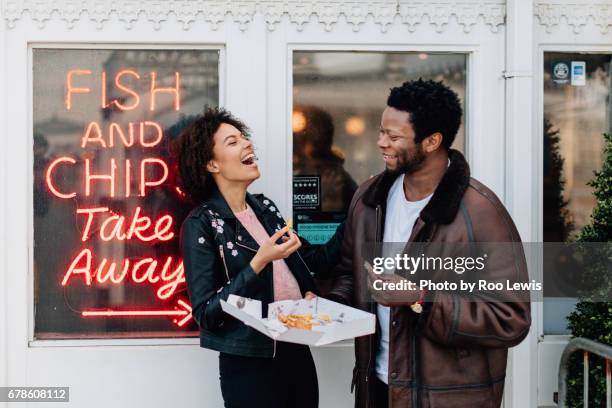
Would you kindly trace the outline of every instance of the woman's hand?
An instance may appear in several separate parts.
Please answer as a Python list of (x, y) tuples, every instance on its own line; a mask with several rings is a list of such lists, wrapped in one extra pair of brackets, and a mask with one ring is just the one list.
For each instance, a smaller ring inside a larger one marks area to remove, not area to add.
[[(301, 242), (297, 235), (289, 231), (289, 227), (286, 226), (271, 236), (259, 249), (251, 261), (250, 264), (255, 273), (259, 274), (269, 262), (286, 258), (301, 247)], [(277, 239), (278, 240), (287, 233), (289, 234), (289, 238), (283, 239), (283, 244), (276, 244)]]
[(309, 291), (307, 291), (304, 296), (304, 299), (307, 300), (311, 300), (316, 298), (317, 296), (313, 292)]

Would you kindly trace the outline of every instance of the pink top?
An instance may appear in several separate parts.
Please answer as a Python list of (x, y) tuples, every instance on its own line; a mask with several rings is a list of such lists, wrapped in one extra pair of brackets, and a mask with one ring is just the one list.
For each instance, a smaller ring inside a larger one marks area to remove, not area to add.
[[(273, 261), (273, 277), (274, 297), (275, 301), (284, 300), (293, 300), (302, 298), (298, 283), (284, 260), (281, 259)], [(243, 211), (235, 213), (235, 215), (244, 227), (260, 246), (266, 241), (271, 239), (251, 208), (247, 203), (247, 209)]]

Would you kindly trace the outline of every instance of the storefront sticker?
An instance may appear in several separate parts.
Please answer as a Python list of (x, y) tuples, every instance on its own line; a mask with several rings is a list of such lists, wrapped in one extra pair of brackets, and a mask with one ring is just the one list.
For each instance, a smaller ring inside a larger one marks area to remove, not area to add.
[(567, 62), (562, 61), (558, 61), (553, 63), (552, 70), (552, 79), (554, 83), (559, 84), (568, 84), (570, 79), (570, 67)]
[(583, 61), (571, 61), (571, 86), (586, 86), (586, 63)]
[(297, 224), (297, 230), (298, 234), (308, 240), (311, 244), (316, 245), (321, 245), (326, 243), (334, 234), (339, 224), (337, 223), (307, 223), (303, 224)]
[(294, 210), (312, 210), (319, 211), (321, 207), (321, 199), (320, 176), (293, 176), (293, 206)]

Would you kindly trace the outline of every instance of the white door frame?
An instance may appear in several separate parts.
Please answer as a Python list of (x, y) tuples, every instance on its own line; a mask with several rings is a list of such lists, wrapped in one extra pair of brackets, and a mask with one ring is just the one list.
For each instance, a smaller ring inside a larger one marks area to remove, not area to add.
[[(534, 223), (538, 228), (536, 232), (536, 241), (541, 242), (543, 238), (542, 214), (543, 204), (543, 171), (542, 167), (543, 149), (544, 86), (543, 75), (544, 52), (583, 52), (612, 53), (612, 32), (607, 28), (610, 21), (600, 18), (605, 15), (608, 4), (594, 1), (587, 1), (577, 4), (569, 0), (540, 0), (534, 11), (534, 99), (536, 106), (532, 132), (534, 140), (534, 149), (537, 153), (536, 157), (537, 183), (537, 208)], [(547, 406), (554, 405), (553, 393), (557, 391), (557, 379), (560, 356), (569, 339), (569, 335), (544, 335), (543, 304), (538, 302), (534, 311), (536, 316), (538, 341), (537, 351), (539, 371), (548, 375), (538, 377), (538, 404)]]
[[(537, 166), (537, 204), (538, 212), (535, 224), (538, 228), (538, 242), (543, 240), (543, 223), (542, 219), (543, 199), (543, 128), (542, 124), (544, 119), (544, 81), (543, 76), (544, 56), (545, 52), (581, 52), (607, 54), (612, 54), (612, 45), (577, 44), (557, 43), (546, 43), (535, 47), (537, 51), (537, 65), (535, 69), (536, 109), (536, 119), (534, 123), (534, 136), (535, 144), (534, 149), (537, 153), (537, 158), (535, 162)], [(543, 405), (554, 405), (553, 394), (558, 391), (557, 381), (560, 357), (571, 336), (567, 335), (548, 335), (544, 333), (544, 317), (543, 302), (534, 303), (536, 307), (538, 343), (538, 366), (540, 371), (552, 374), (538, 379), (539, 387), (538, 404)]]

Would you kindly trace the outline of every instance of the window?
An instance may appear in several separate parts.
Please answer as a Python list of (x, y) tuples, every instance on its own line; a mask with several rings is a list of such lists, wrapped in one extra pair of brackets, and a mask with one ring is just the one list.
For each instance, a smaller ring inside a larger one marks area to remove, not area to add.
[[(602, 166), (604, 141), (602, 134), (610, 130), (610, 82), (611, 56), (606, 54), (545, 52), (544, 57), (543, 77), (544, 83), (544, 114), (543, 133), (544, 137), (543, 178), (543, 233), (545, 242), (562, 242), (574, 239), (584, 226), (588, 224), (595, 201), (592, 188), (586, 184), (594, 177), (593, 172)], [(547, 298), (544, 302), (544, 334), (568, 334), (566, 316), (574, 309), (576, 298)]]
[(178, 229), (191, 206), (184, 201), (182, 192), (177, 188), (175, 167), (170, 154), (171, 143), (193, 117), (207, 104), (219, 104), (219, 50), (57, 49), (34, 48), (33, 53), (33, 190), (35, 339), (74, 338), (191, 336), (197, 328), (191, 316), (178, 245)]
[[(390, 88), (399, 85), (405, 81), (419, 78), (441, 80), (459, 94), (465, 113), (467, 55), (458, 53), (392, 52), (342, 52), (294, 51), (293, 59), (293, 214), (298, 232), (315, 244), (325, 243), (345, 216), (353, 194), (358, 185), (385, 168), (376, 144), (380, 120)], [(465, 144), (465, 131), (462, 125), (454, 143), (453, 148), (463, 151)]]

